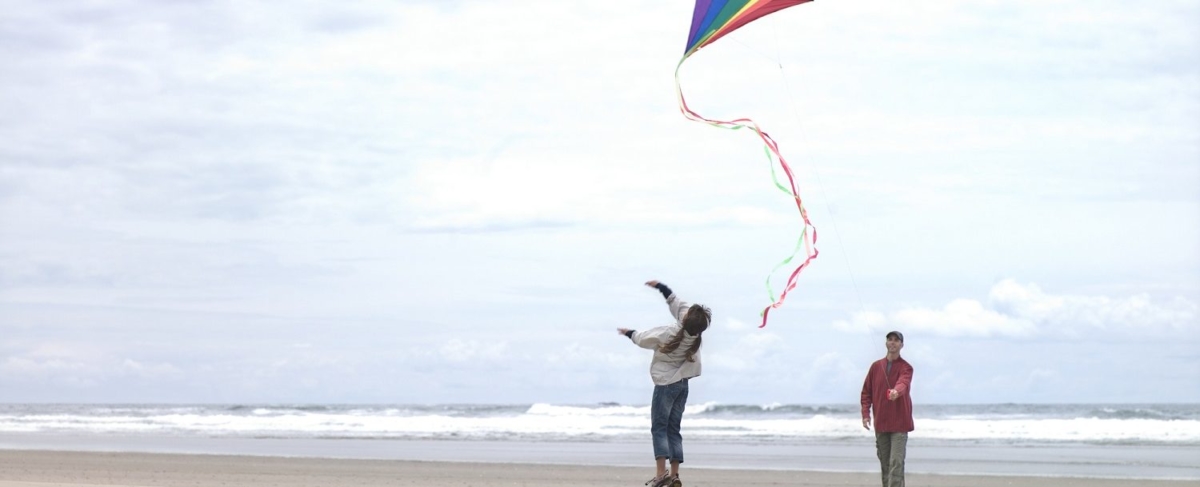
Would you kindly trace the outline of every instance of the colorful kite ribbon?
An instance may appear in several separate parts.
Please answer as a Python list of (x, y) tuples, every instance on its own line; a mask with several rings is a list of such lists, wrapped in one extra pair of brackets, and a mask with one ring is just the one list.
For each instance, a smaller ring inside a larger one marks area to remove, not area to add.
[[(770, 163), (772, 177), (776, 187), (794, 199), (803, 223), (800, 236), (793, 253), (773, 268), (766, 280), (767, 291), (772, 303), (763, 310), (760, 328), (765, 327), (770, 310), (780, 307), (790, 291), (796, 287), (797, 276), (819, 255), (816, 247), (817, 233), (808, 216), (796, 186), (794, 173), (779, 150), (778, 145), (757, 123), (747, 117), (726, 121), (709, 119), (700, 115), (689, 108), (683, 95), (679, 78), (679, 70), (686, 59), (701, 48), (744, 25), (767, 14), (812, 0), (697, 0), (693, 16), (687, 47), (675, 71), (676, 89), (681, 111), (688, 119), (721, 128), (733, 130), (748, 128), (757, 134), (765, 146), (764, 150)], [(777, 299), (771, 286), (771, 276), (780, 269), (792, 263), (802, 247), (805, 251), (805, 258), (789, 275), (782, 292)], [(778, 179), (772, 157), (778, 161), (789, 183), (786, 188)]]

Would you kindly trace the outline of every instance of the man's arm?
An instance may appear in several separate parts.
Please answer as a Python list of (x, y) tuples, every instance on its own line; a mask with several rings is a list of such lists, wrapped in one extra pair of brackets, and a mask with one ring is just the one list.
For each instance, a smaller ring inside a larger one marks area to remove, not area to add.
[(869, 430), (871, 421), (870, 416), (870, 410), (872, 402), (871, 380), (874, 369), (873, 364), (864, 380), (864, 382), (860, 398), (862, 421), (864, 428)]
[(905, 362), (902, 368), (898, 379), (893, 389), (892, 388), (893, 393), (889, 395), (889, 400), (894, 400), (905, 394), (909, 391), (913, 373), (913, 367)]

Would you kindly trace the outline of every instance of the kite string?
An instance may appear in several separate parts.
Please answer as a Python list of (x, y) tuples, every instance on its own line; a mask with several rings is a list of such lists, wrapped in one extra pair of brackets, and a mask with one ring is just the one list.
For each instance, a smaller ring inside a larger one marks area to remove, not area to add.
[[(817, 180), (817, 186), (822, 193), (826, 209), (830, 222), (833, 226), (834, 235), (842, 254), (856, 297), (859, 302), (861, 311), (865, 312), (866, 308), (861, 293), (857, 284), (855, 275), (849, 257), (842, 240), (841, 234), (830, 206), (830, 200), (818, 168), (814, 166), (809, 166)], [(795, 122), (800, 125), (800, 118), (797, 112), (795, 98), (790, 85), (790, 81), (784, 68), (780, 55), (778, 30), (775, 23), (771, 23), (775, 35), (776, 47), (776, 62), (787, 93), (789, 109)]]
[[(779, 161), (782, 169), (787, 177), (790, 188), (790, 194), (794, 199), (803, 222), (800, 240), (797, 245), (797, 251), (802, 245), (805, 249), (805, 259), (789, 276), (779, 298), (775, 299), (769, 283), (770, 278), (768, 275), (768, 291), (773, 302), (762, 311), (761, 315), (763, 319), (760, 328), (765, 327), (770, 310), (781, 306), (786, 298), (787, 294), (796, 287), (796, 280), (799, 275), (820, 254), (816, 247), (817, 233), (808, 216), (796, 186), (794, 174), (779, 150), (777, 142), (761, 129), (756, 122), (747, 118), (740, 118), (730, 121), (713, 120), (700, 115), (689, 108), (683, 95), (679, 78), (679, 70), (688, 56), (684, 55), (677, 66), (675, 74), (677, 95), (681, 111), (690, 120), (706, 123), (712, 126), (734, 130), (747, 127), (753, 130), (763, 142), (768, 152), (768, 157), (773, 154)], [(795, 252), (783, 262), (776, 269), (789, 263), (795, 255)], [(788, 192), (776, 178), (775, 184), (786, 192)], [(772, 172), (774, 177), (774, 167), (772, 163)]]

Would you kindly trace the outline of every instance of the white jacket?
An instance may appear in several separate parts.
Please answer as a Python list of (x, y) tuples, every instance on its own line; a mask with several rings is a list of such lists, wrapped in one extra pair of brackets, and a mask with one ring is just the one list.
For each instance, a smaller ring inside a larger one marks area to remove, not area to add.
[(701, 359), (699, 349), (693, 356), (693, 361), (687, 361), (686, 352), (699, 337), (685, 334), (679, 346), (669, 354), (660, 353), (657, 348), (669, 342), (682, 328), (682, 322), (691, 304), (680, 299), (673, 293), (666, 299), (670, 312), (676, 321), (673, 325), (662, 326), (634, 333), (631, 338), (634, 343), (640, 347), (655, 350), (650, 367), (651, 378), (655, 385), (666, 385), (701, 375)]

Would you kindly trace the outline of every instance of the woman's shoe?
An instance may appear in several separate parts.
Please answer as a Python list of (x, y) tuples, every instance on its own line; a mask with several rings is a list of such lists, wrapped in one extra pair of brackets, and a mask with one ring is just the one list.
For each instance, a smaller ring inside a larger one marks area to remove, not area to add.
[(646, 482), (645, 485), (649, 487), (668, 487), (672, 486), (672, 481), (674, 478), (668, 473), (664, 473), (663, 475), (653, 478)]

